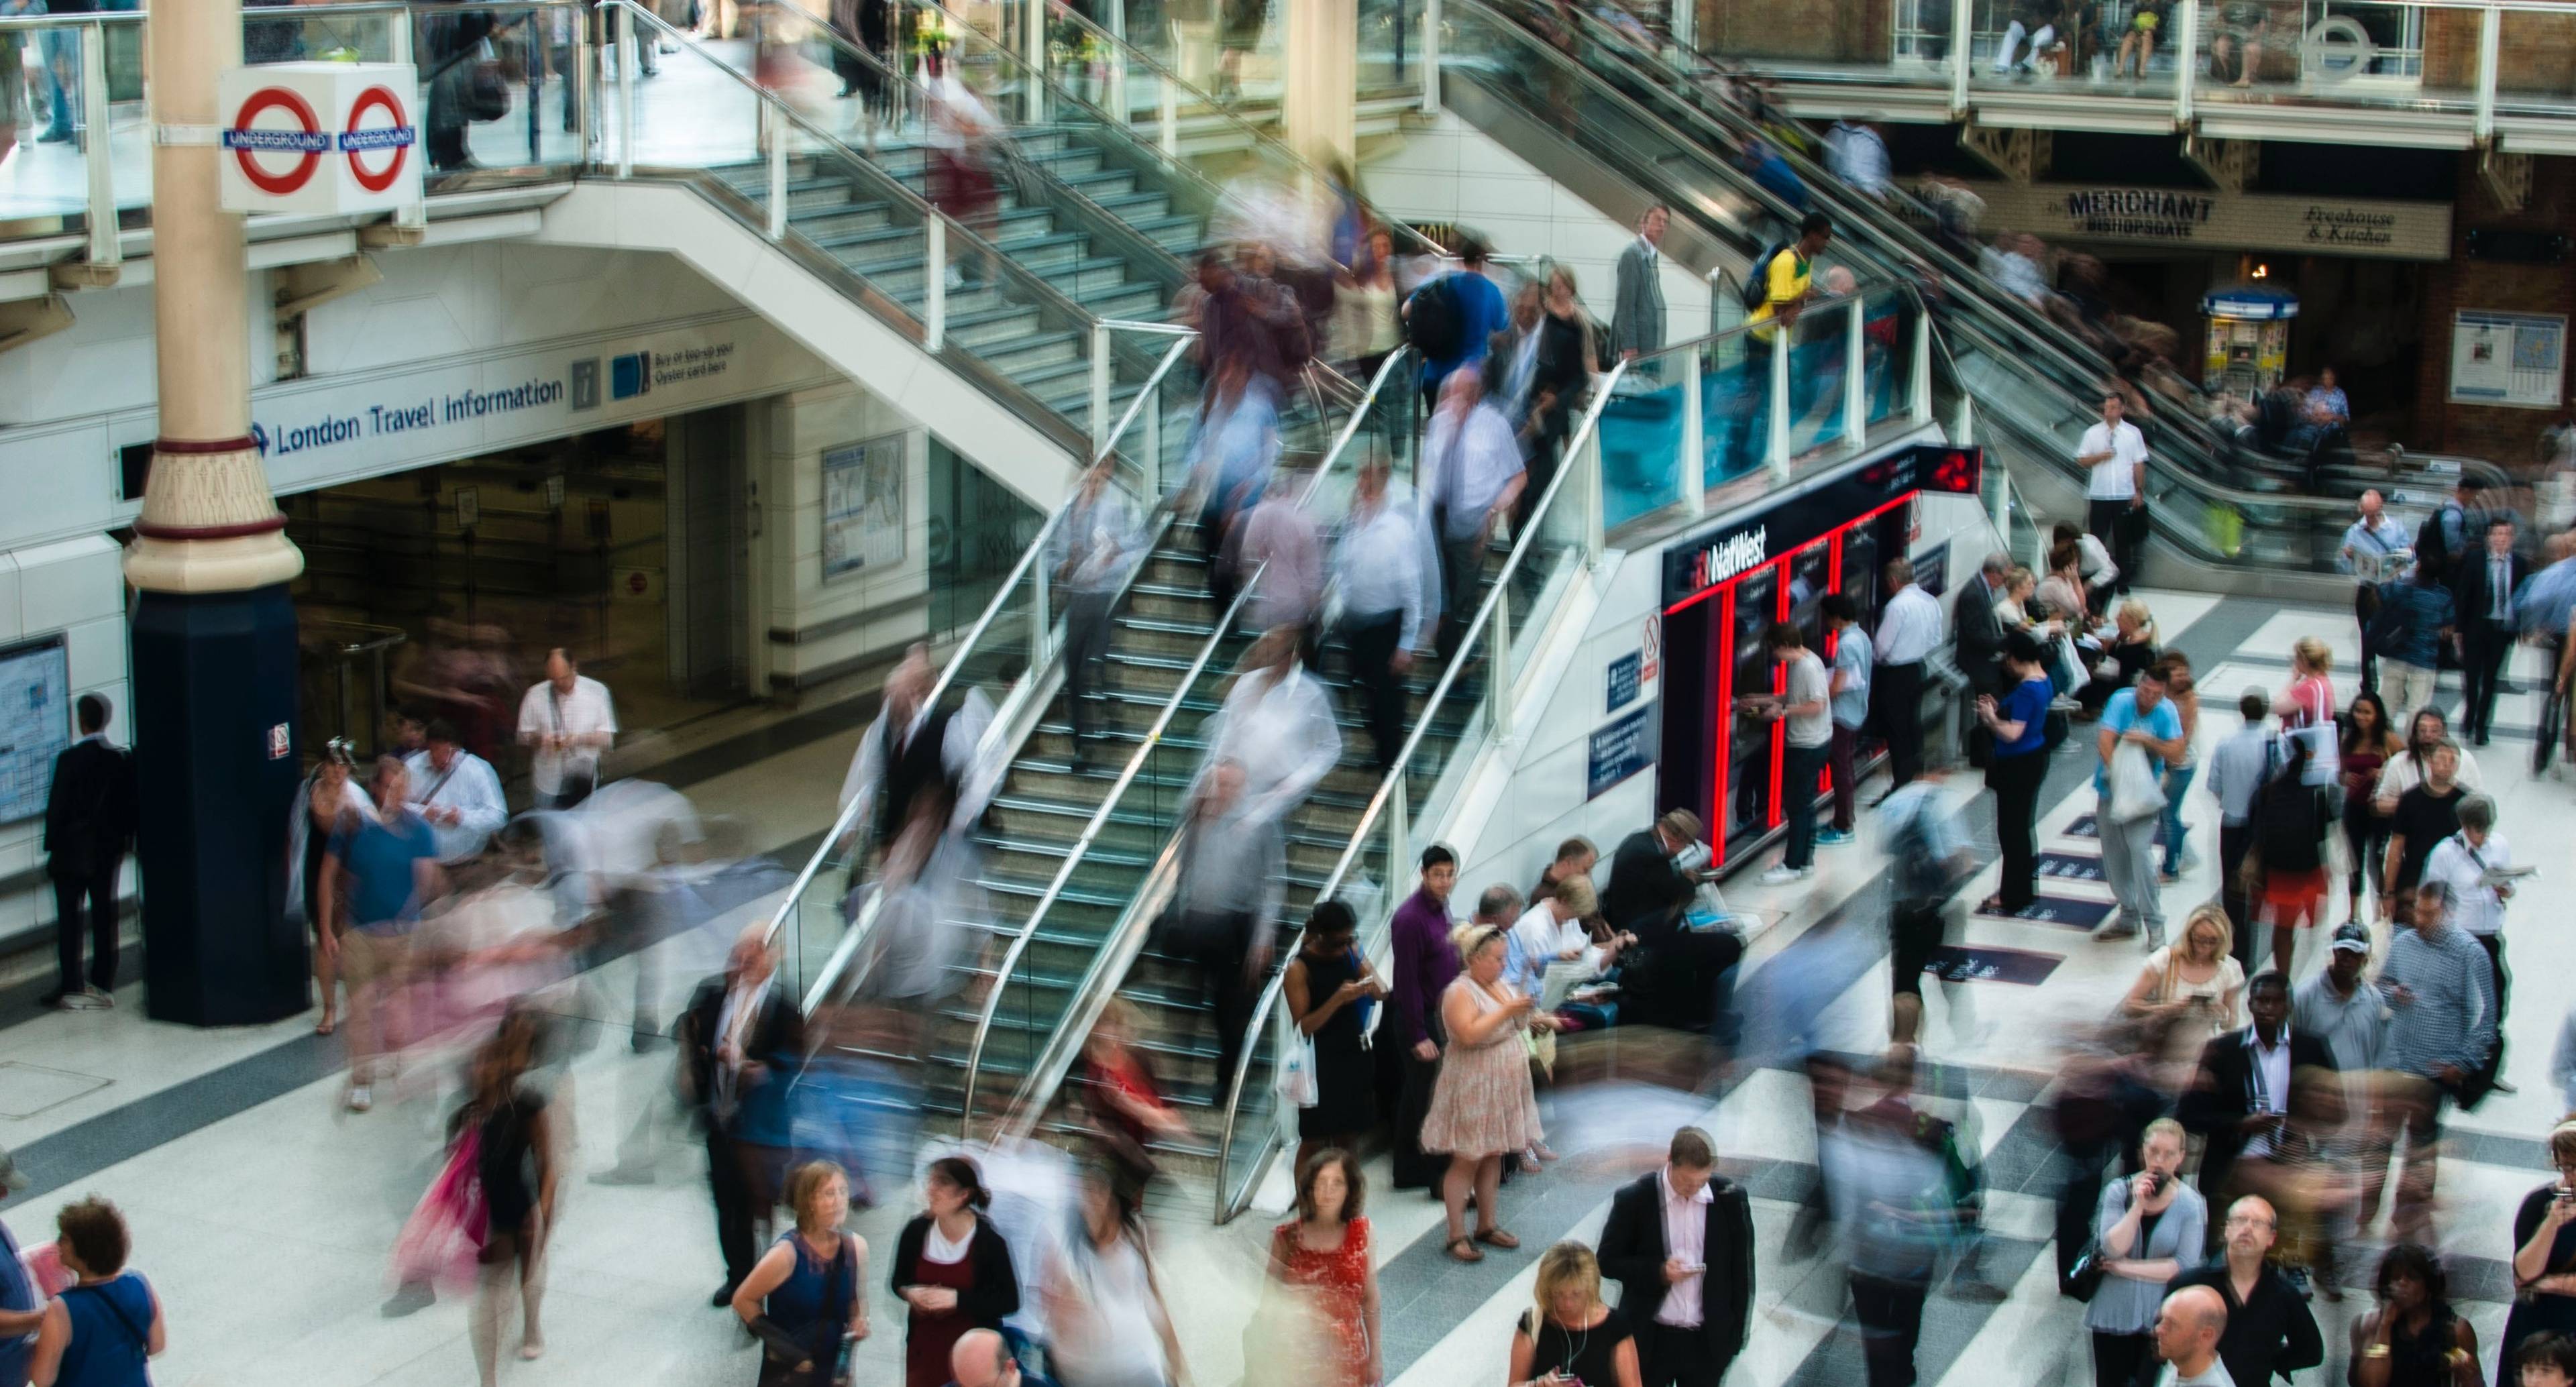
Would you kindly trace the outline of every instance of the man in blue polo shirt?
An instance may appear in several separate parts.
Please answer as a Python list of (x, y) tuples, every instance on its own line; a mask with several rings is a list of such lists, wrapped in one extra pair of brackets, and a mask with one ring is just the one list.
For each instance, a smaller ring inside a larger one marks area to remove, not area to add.
[(443, 881), (434, 829), (408, 801), (408, 770), (403, 760), (381, 757), (371, 787), (375, 805), (374, 816), (350, 816), (330, 840), (319, 888), (323, 911), (322, 948), (337, 955), (339, 971), (349, 990), (351, 1071), (346, 1104), (355, 1113), (372, 1107), (371, 1085), (377, 1060), (385, 1048), (386, 1005), (396, 994), (407, 967), (410, 938), (423, 906), (440, 894)]
[(2115, 754), (2123, 742), (2141, 744), (2158, 764), (2158, 773), (2184, 759), (2186, 749), (2179, 711), (2165, 696), (2173, 668), (2170, 658), (2160, 658), (2140, 673), (2133, 687), (2116, 692), (2106, 703), (2099, 724), (2095, 786), (2099, 800), (2096, 818), (2105, 874), (2118, 902), (2118, 913), (2096, 937), (2108, 940), (2132, 938), (2144, 930), (2149, 951), (2163, 945), (2163, 921), (2153, 836), (2162, 814), (2147, 814), (2122, 824), (2110, 815), (2109, 771)]

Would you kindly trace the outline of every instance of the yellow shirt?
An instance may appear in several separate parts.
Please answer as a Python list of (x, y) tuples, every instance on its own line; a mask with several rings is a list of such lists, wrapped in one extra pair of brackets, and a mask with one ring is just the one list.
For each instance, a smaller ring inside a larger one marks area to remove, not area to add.
[[(1811, 276), (1811, 260), (1800, 255), (1792, 245), (1772, 257), (1765, 271), (1768, 283), (1765, 300), (1748, 314), (1747, 322), (1753, 324), (1768, 323), (1784, 304), (1798, 300), (1809, 291)], [(1776, 327), (1757, 327), (1752, 332), (1756, 338), (1769, 343), (1776, 335)]]

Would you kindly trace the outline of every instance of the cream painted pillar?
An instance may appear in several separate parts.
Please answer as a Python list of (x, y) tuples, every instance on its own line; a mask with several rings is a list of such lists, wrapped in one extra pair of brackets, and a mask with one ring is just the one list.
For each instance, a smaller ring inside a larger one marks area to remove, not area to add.
[(155, 0), (147, 33), (151, 104), (158, 431), (146, 494), (125, 559), (125, 576), (141, 593), (130, 628), (146, 1008), (152, 1018), (202, 1026), (274, 1022), (310, 1007), (307, 932), (285, 900), (283, 862), (289, 808), (302, 770), (298, 747), (299, 639), (289, 583), (303, 567), (269, 487), (250, 417), (249, 295), (243, 217), (220, 209), (217, 76), (241, 61), (240, 0)]
[(1284, 131), (1289, 144), (1300, 156), (1321, 162), (1329, 159), (1356, 166), (1355, 109), (1356, 94), (1357, 0), (1293, 0), (1285, 9), (1286, 47)]

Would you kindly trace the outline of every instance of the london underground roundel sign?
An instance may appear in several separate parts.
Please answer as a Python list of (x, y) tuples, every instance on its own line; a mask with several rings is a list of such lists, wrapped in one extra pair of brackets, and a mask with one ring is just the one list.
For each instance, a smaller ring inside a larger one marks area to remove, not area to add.
[(418, 72), (411, 65), (307, 62), (258, 65), (227, 70), (219, 80), (219, 107), (226, 115), (218, 136), (224, 207), (231, 211), (321, 213), (385, 210), (420, 201), (421, 165), (410, 153), (418, 140)]

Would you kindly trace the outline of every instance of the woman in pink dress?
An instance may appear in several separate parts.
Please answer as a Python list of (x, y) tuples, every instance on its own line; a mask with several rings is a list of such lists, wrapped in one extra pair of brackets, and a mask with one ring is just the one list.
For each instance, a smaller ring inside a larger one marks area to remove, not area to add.
[[(1542, 1133), (1523, 1035), (1533, 1028), (1554, 1028), (1554, 1019), (1536, 1015), (1536, 1001), (1501, 980), (1506, 960), (1505, 930), (1490, 926), (1469, 926), (1456, 936), (1465, 971), (1442, 994), (1441, 1017), (1449, 1039), (1420, 1139), (1422, 1150), (1452, 1157), (1443, 1187), (1450, 1257), (1466, 1263), (1484, 1260), (1477, 1242), (1510, 1251), (1520, 1240), (1496, 1223), (1502, 1159), (1536, 1144)], [(1471, 1238), (1464, 1224), (1465, 1201), (1471, 1186), (1476, 1193), (1478, 1228)]]
[(1320, 1387), (1377, 1387), (1384, 1377), (1380, 1347), (1380, 1299), (1370, 1248), (1370, 1223), (1363, 1215), (1365, 1182), (1357, 1160), (1344, 1149), (1328, 1147), (1314, 1153), (1298, 1172), (1295, 1219), (1274, 1228), (1268, 1272), (1277, 1283), (1303, 1292), (1309, 1299), (1306, 1322), (1315, 1326), (1322, 1340), (1311, 1362), (1297, 1365), (1306, 1372), (1296, 1380)]

